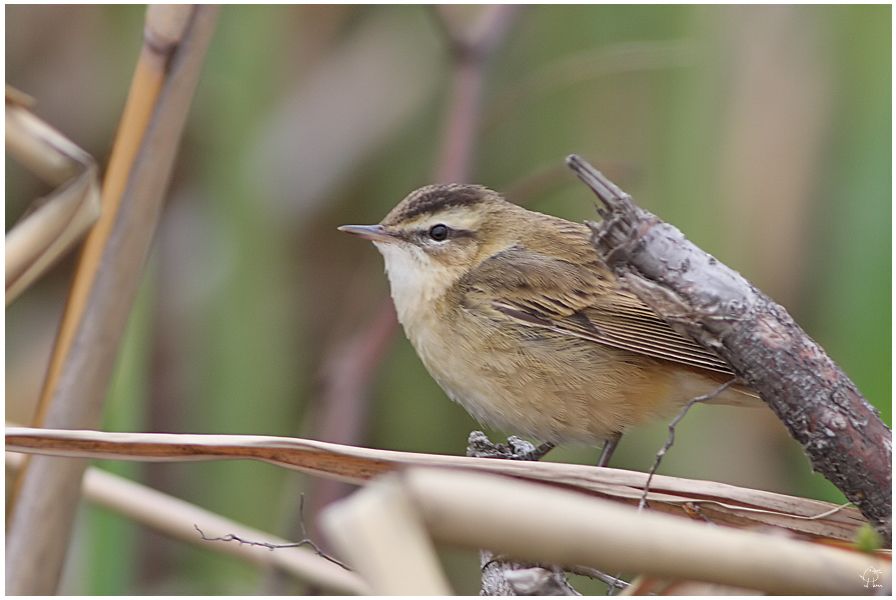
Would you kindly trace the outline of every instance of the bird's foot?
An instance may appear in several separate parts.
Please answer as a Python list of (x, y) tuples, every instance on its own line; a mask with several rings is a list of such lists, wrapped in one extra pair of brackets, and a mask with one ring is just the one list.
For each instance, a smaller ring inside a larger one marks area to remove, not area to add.
[(539, 460), (555, 446), (548, 442), (537, 446), (516, 436), (508, 436), (506, 444), (491, 442), (487, 436), (481, 431), (472, 431), (468, 437), (467, 456), (513, 460)]

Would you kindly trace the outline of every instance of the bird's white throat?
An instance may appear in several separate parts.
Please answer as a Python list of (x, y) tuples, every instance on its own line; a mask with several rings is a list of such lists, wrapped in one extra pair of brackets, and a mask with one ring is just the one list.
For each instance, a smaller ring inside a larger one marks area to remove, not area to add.
[(385, 268), (390, 283), (391, 293), (399, 321), (407, 328), (414, 322), (432, 311), (431, 303), (444, 294), (455, 280), (449, 270), (436, 263), (423, 249), (411, 244), (373, 242), (384, 258)]

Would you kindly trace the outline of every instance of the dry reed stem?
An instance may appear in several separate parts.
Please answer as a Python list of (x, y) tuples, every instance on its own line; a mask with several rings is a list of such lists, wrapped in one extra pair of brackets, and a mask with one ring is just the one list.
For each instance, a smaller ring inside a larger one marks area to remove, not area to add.
[[(453, 81), (441, 131), (439, 156), (433, 170), (434, 181), (466, 181), (469, 177), (482, 111), (482, 93), (488, 61), (503, 41), (520, 7), (506, 5), (484, 7), (468, 32), (454, 23), (451, 16), (456, 7), (431, 7), (431, 14), (451, 53), (452, 61), (451, 68)], [(366, 414), (366, 396), (369, 385), (398, 329), (398, 325), (391, 299), (386, 297), (375, 311), (370, 321), (346, 341), (337, 345), (322, 358), (320, 371), (327, 375), (319, 404), (318, 433), (325, 439), (348, 444), (358, 443), (363, 435), (362, 417)], [(346, 488), (327, 482), (320, 482), (311, 490), (311, 505), (314, 510), (344, 495)]]
[[(91, 427), (99, 423), (103, 401), (118, 353), (118, 344), (128, 317), (155, 226), (185, 120), (217, 14), (215, 7), (161, 5), (148, 8), (143, 47), (113, 150), (102, 193), (102, 216), (88, 236), (80, 258), (34, 421), (61, 428)], [(12, 594), (47, 594), (55, 591), (73, 521), (84, 467), (83, 462), (36, 459), (22, 470), (12, 495), (7, 542), (6, 591)]]
[[(348, 504), (370, 502), (366, 496), (377, 494), (388, 498), (402, 494), (420, 511), (409, 518), (423, 521), (435, 540), (468, 548), (487, 548), (515, 558), (557, 564), (582, 564), (608, 571), (636, 572), (663, 578), (703, 581), (779, 594), (860, 594), (872, 591), (863, 587), (862, 573), (871, 567), (882, 571), (879, 581), (885, 591), (890, 587), (891, 563), (868, 555), (800, 541), (774, 534), (723, 528), (628, 507), (567, 490), (481, 473), (415, 468), (375, 482), (332, 510), (349, 514)], [(355, 553), (375, 552), (375, 546), (360, 538), (356, 543)], [(388, 576), (398, 577), (397, 566), (385, 563), (381, 568), (397, 569)]]
[[(634, 506), (640, 500), (648, 476), (644, 473), (571, 464), (527, 462), (403, 452), (355, 447), (304, 439), (264, 436), (129, 433), (59, 430), (6, 427), (6, 450), (70, 457), (160, 461), (185, 461), (239, 459), (259, 460), (311, 474), (359, 485), (387, 472), (418, 466), (460, 468), (503, 474), (578, 490)], [(850, 542), (864, 521), (857, 510), (823, 502), (713, 482), (654, 475), (647, 498), (654, 510), (689, 517), (696, 513), (713, 523), (735, 527), (778, 527), (794, 534), (834, 542)]]
[(419, 511), (400, 484), (388, 480), (396, 475), (388, 475), (366, 491), (350, 496), (351, 500), (334, 502), (321, 513), (320, 522), (323, 531), (369, 585), (375, 595), (449, 595), (451, 591), (439, 564), (432, 542), (421, 520)]
[(100, 214), (99, 185), (97, 168), (93, 158), (57, 131), (31, 113), (16, 90), (6, 87), (6, 145), (9, 153), (29, 170), (56, 189), (36, 204), (6, 235), (6, 304), (8, 305), (37, 279), (84, 235)]

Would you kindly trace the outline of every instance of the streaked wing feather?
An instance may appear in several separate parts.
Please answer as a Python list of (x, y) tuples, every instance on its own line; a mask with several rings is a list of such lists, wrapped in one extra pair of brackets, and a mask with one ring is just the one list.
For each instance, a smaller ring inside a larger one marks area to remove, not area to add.
[(604, 266), (596, 260), (583, 265), (576, 264), (519, 247), (513, 247), (486, 260), (466, 278), (464, 305), (469, 309), (488, 307), (531, 327), (537, 327), (650, 357), (726, 374), (733, 373), (722, 359), (680, 334), (633, 295), (617, 289), (611, 298), (607, 293), (608, 288), (616, 285)]

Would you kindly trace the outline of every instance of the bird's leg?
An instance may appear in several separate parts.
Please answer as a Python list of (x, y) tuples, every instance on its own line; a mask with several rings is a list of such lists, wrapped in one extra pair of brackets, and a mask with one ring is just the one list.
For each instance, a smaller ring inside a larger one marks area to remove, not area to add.
[(622, 433), (615, 433), (606, 440), (597, 463), (597, 466), (602, 467), (606, 467), (611, 459), (612, 455), (618, 444), (622, 436)]
[(530, 460), (537, 461), (544, 457), (547, 453), (551, 451), (556, 445), (550, 442), (544, 442), (526, 454), (524, 460)]

